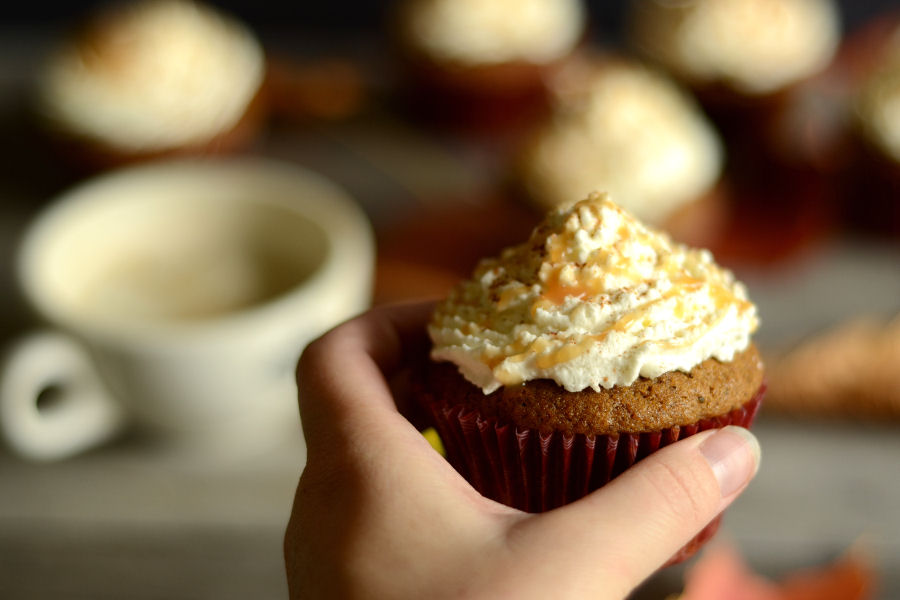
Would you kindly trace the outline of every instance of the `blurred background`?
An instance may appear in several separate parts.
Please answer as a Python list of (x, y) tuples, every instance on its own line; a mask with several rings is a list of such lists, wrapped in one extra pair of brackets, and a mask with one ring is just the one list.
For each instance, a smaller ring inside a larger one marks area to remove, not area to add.
[[(169, 23), (142, 2), (129, 12), (108, 3), (62, 2), (6, 6), (0, 33), (0, 259), (0, 344), (6, 345), (41, 322), (17, 286), (15, 253), (29, 224), (61, 191), (101, 173), (172, 156), (264, 156), (293, 163), (323, 175), (345, 189), (371, 221), (377, 245), (372, 304), (443, 294), (481, 258), (524, 238), (546, 209), (582, 197), (593, 187), (609, 188), (624, 206), (682, 241), (707, 247), (746, 284), (763, 320), (756, 339), (767, 360), (769, 394), (756, 428), (765, 453), (761, 474), (726, 515), (721, 532), (752, 571), (779, 583), (803, 573), (835, 598), (900, 598), (900, 377), (900, 10), (894, 1), (729, 1), (703, 14), (705, 2), (560, 2), (545, 26), (528, 30), (526, 9), (498, 0), (482, 19), (464, 13), (492, 1), (458, 3), (459, 15), (426, 0), (399, 5), (387, 1), (278, 3), (231, 1), (202, 5), (228, 21), (175, 21), (183, 38), (176, 45), (144, 23)], [(0, 450), (0, 596), (7, 598), (201, 598), (286, 597), (280, 539), (305, 454), (298, 429), (267, 453), (209, 466), (152, 451), (134, 435), (70, 459), (40, 464)], [(694, 561), (658, 573), (634, 597), (663, 598), (682, 590)], [(223, 82), (229, 99), (244, 89), (245, 101), (222, 109), (212, 91)], [(253, 47), (262, 48), (264, 65), (253, 71)], [(222, 66), (228, 75), (216, 83), (202, 80)], [(119, 114), (122, 125), (110, 127), (102, 115)], [(121, 51), (135, 38), (144, 54)], [(693, 30), (683, 15), (697, 8)], [(195, 131), (193, 138), (157, 133)], [(153, 56), (158, 37), (167, 55)], [(542, 3), (527, 2), (533, 19)], [(155, 75), (129, 69), (148, 64)]]
[[(391, 2), (372, 0), (326, 5), (318, 3), (304, 3), (298, 6), (291, 6), (277, 2), (256, 2), (233, 0), (214, 4), (239, 17), (257, 30), (285, 28), (305, 32), (319, 32), (376, 33), (383, 23), (391, 7)], [(93, 2), (58, 1), (53, 3), (52, 10), (40, 9), (34, 6), (22, 4), (8, 7), (5, 13), (5, 21), (13, 28), (26, 28), (65, 24), (81, 18), (92, 8), (109, 3)], [(627, 3), (623, 1), (613, 2), (594, 1), (585, 3), (592, 16), (592, 23), (600, 31), (618, 37), (625, 18)], [(847, 27), (852, 28), (860, 24), (870, 17), (882, 13), (891, 8), (891, 3), (886, 0), (862, 0), (856, 3), (845, 0), (839, 3)]]

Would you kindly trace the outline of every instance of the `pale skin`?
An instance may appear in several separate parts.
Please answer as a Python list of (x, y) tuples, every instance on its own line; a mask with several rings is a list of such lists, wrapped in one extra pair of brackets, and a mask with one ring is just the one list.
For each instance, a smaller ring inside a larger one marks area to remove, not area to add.
[(309, 458), (300, 480), (285, 538), (285, 559), (291, 598), (442, 599), (518, 598), (622, 598), (655, 571), (742, 492), (759, 467), (759, 447), (752, 435), (736, 428), (701, 433), (656, 452), (601, 489), (570, 505), (542, 514), (526, 514), (480, 496), (429, 444), (407, 418), (408, 400), (396, 383), (409, 358), (427, 352), (425, 325), (431, 303), (378, 308), (340, 326), (309, 345), (297, 367), (301, 415)]

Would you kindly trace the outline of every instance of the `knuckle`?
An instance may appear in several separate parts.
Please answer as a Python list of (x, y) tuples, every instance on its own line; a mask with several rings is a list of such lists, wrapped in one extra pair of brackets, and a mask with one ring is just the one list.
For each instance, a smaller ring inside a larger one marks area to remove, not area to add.
[(296, 377), (298, 382), (304, 379), (304, 374), (314, 372), (317, 365), (323, 355), (327, 353), (326, 351), (328, 343), (326, 338), (330, 335), (330, 333), (322, 336), (312, 341), (303, 349), (296, 367)]
[(308, 412), (311, 405), (318, 404), (311, 400), (322, 396), (323, 378), (327, 379), (330, 365), (334, 364), (334, 341), (332, 337), (333, 333), (328, 333), (312, 342), (303, 350), (297, 364), (295, 374), (295, 380), (297, 387), (299, 404), (301, 413)]
[(354, 327), (354, 321), (350, 321), (334, 328), (308, 343), (301, 353), (296, 369), (296, 378), (299, 385), (306, 377), (320, 373), (323, 366), (331, 365), (335, 358), (335, 354), (340, 352), (341, 340), (345, 338), (349, 328)]

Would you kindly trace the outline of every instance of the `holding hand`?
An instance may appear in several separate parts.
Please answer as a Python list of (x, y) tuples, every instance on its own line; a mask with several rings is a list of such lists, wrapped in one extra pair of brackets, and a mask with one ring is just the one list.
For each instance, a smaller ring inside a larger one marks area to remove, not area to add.
[(291, 598), (622, 598), (656, 570), (735, 499), (754, 475), (759, 465), (759, 447), (752, 433), (734, 426), (700, 433), (657, 451), (602, 488), (567, 506), (540, 514), (527, 514), (482, 497), (435, 451), (404, 415), (412, 414), (406, 396), (390, 389), (397, 373), (427, 351), (426, 323), (432, 304), (377, 308), (334, 329), (308, 346), (298, 368), (300, 408), (309, 461), (299, 483), (285, 538), (286, 567)]

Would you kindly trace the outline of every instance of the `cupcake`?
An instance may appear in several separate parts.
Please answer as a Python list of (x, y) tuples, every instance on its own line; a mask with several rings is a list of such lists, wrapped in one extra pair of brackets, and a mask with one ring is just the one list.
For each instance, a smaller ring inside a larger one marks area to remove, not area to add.
[(732, 262), (778, 262), (815, 247), (833, 228), (836, 189), (821, 171), (833, 163), (836, 151), (835, 116), (839, 116), (840, 91), (826, 72), (840, 43), (840, 17), (834, 0), (687, 0), (679, 3), (662, 0), (633, 0), (628, 36), (634, 48), (689, 86), (723, 137), (728, 157), (726, 166), (732, 210), (730, 227), (714, 247), (719, 257)]
[(263, 112), (262, 92), (265, 73), (264, 52), (254, 35), (240, 23), (203, 4), (177, 0), (154, 0), (122, 5), (97, 14), (53, 53), (38, 78), (37, 111), (40, 122), (62, 149), (65, 157), (86, 168), (97, 169), (161, 156), (226, 152), (246, 145), (259, 130)]
[(688, 0), (680, 3), (661, 0), (635, 0), (630, 21), (630, 40), (640, 53), (661, 65), (692, 88), (724, 134), (730, 150), (749, 145), (768, 145), (767, 136), (787, 97), (795, 86), (823, 71), (832, 59), (840, 40), (840, 27), (837, 7), (832, 0)]
[(634, 5), (631, 21), (631, 38), (636, 47), (699, 90), (718, 91), (723, 95), (731, 95), (734, 100), (760, 98), (776, 93), (826, 68), (837, 47), (840, 34), (837, 7), (831, 0), (690, 0), (679, 2), (660, 0), (637, 0)]
[(402, 71), (405, 101), (412, 112), (440, 125), (475, 131), (504, 131), (527, 122), (546, 108), (546, 78), (571, 55), (584, 33), (587, 17), (581, 0), (405, 0), (396, 12), (394, 36)]
[[(763, 394), (763, 367), (750, 337), (757, 326), (757, 314), (740, 283), (713, 262), (710, 253), (673, 243), (667, 235), (645, 227), (603, 195), (593, 194), (570, 208), (550, 213), (526, 242), (481, 262), (470, 279), (460, 284), (436, 309), (428, 327), (433, 346), (415, 394), (443, 440), (450, 463), (483, 495), (522, 510), (538, 513), (571, 502), (595, 490), (655, 450), (697, 432), (730, 424), (750, 426)], [(689, 556), (718, 527), (718, 518), (671, 560), (675, 562)]]
[(723, 162), (722, 147), (717, 133), (692, 98), (664, 75), (625, 59), (596, 58), (586, 63), (573, 63), (555, 79), (558, 100), (552, 115), (524, 144), (518, 157), (515, 178), (526, 199), (543, 212), (567, 205), (596, 189), (606, 189), (623, 208), (645, 223), (665, 229), (680, 240), (701, 244), (710, 240), (720, 228), (725, 210), (719, 181)]

